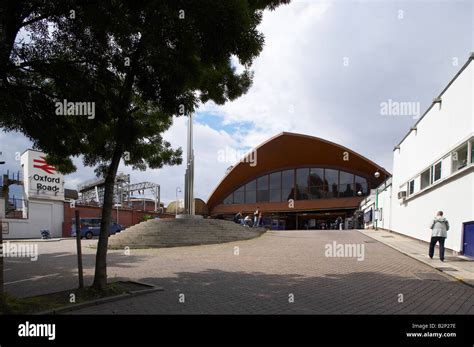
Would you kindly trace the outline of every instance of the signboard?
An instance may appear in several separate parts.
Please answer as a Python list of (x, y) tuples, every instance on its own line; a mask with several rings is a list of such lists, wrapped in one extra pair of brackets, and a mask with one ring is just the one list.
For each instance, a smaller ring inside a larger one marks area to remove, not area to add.
[(9, 226), (8, 222), (4, 222), (2, 221), (0, 226), (1, 228), (2, 234), (8, 234), (9, 232)]
[(380, 209), (378, 210), (373, 211), (375, 212), (375, 216), (374, 220), (379, 221), (381, 220), (381, 213)]
[(36, 198), (52, 200), (64, 200), (64, 176), (57, 172), (56, 168), (46, 162), (46, 154), (38, 151), (28, 150), (21, 155), (21, 162), (23, 170), (23, 179), (26, 198)]

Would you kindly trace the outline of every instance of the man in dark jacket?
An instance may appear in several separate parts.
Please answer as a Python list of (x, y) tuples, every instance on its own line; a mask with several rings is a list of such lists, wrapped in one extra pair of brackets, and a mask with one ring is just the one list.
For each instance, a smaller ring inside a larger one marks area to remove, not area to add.
[(236, 223), (242, 224), (242, 219), (243, 217), (241, 212), (238, 212), (234, 217), (233, 221)]

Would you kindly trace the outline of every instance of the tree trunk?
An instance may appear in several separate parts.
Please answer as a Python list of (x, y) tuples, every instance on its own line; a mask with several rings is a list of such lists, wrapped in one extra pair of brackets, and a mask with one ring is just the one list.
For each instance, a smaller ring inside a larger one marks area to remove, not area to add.
[(97, 248), (95, 272), (93, 287), (101, 291), (105, 290), (107, 283), (107, 259), (108, 241), (111, 218), (114, 190), (115, 180), (122, 153), (122, 148), (120, 144), (117, 144), (112, 159), (111, 164), (108, 169), (104, 185), (104, 199), (102, 209), (102, 214), (99, 239)]
[[(104, 185), (104, 199), (102, 209), (102, 213), (101, 228), (97, 250), (95, 272), (93, 287), (101, 291), (106, 288), (107, 280), (107, 267), (106, 260), (108, 245), (109, 229), (111, 217), (115, 180), (118, 168), (123, 152), (123, 147), (120, 139), (125, 135), (121, 132), (126, 132), (128, 128), (124, 125), (120, 130), (117, 137), (117, 141), (111, 163), (108, 170)], [(121, 107), (117, 107), (122, 111), (127, 110), (129, 106), (135, 73), (135, 62), (139, 50), (137, 49), (134, 54), (134, 58), (132, 61), (131, 71), (127, 73), (122, 91), (120, 97), (121, 101)], [(118, 110), (120, 124), (125, 124), (126, 112), (122, 113)]]

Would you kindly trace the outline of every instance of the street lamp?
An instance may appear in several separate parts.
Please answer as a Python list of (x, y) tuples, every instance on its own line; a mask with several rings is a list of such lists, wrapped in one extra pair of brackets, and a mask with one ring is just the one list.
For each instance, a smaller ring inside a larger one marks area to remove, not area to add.
[(116, 223), (119, 224), (119, 207), (122, 207), (122, 204), (118, 203), (116, 205), (115, 203), (116, 210), (117, 208), (116, 219)]
[(176, 217), (178, 213), (178, 193), (182, 192), (181, 191), (180, 187), (177, 187), (176, 190)]

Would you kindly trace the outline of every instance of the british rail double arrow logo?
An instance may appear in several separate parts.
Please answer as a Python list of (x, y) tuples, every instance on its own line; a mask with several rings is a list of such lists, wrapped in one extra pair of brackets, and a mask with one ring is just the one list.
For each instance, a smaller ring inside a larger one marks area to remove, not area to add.
[(42, 164), (41, 165), (33, 164), (34, 168), (37, 168), (42, 170), (49, 174), (54, 174), (56, 170), (55, 167), (50, 165), (46, 162), (45, 157), (40, 157), (41, 159), (33, 159), (34, 163)]

